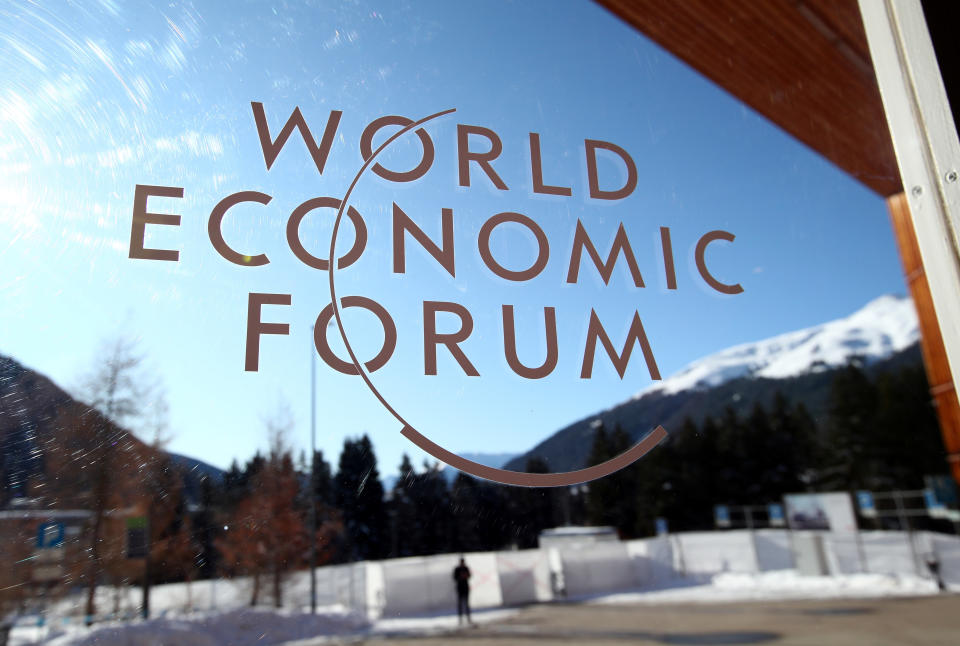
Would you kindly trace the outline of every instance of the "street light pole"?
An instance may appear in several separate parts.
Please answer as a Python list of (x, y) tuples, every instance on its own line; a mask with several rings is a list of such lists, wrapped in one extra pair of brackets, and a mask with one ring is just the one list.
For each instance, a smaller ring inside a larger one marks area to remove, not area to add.
[(310, 544), (310, 602), (311, 614), (316, 614), (316, 563), (317, 559), (316, 540), (317, 525), (316, 508), (316, 405), (316, 376), (314, 350), (314, 327), (311, 326), (310, 350), (311, 382), (310, 391), (311, 413), (311, 443), (310, 466), (309, 518)]

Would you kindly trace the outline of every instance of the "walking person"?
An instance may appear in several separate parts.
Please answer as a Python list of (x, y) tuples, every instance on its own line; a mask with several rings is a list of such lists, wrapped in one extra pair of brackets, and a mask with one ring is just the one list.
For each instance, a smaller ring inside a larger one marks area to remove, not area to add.
[(458, 623), (463, 625), (465, 616), (467, 623), (472, 624), (470, 613), (469, 599), (470, 587), (469, 581), (471, 573), (463, 558), (461, 558), (458, 566), (453, 569), (453, 578), (455, 582), (457, 595), (457, 601)]

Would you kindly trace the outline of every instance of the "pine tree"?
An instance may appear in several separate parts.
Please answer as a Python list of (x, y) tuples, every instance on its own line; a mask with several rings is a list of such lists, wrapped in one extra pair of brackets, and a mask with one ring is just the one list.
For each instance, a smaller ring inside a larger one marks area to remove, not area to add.
[(749, 447), (745, 425), (741, 421), (732, 407), (727, 406), (722, 417), (718, 420), (711, 422), (716, 424), (716, 430), (710, 430), (705, 421), (703, 433), (712, 432), (717, 433), (719, 454), (722, 467), (720, 472), (728, 497), (727, 503), (738, 504), (756, 504), (748, 490), (753, 490), (751, 480), (756, 471), (748, 455)]
[(876, 388), (861, 368), (858, 362), (854, 361), (838, 372), (831, 387), (827, 433), (829, 440), (829, 451), (826, 455), (825, 485), (831, 489), (874, 489), (883, 485), (883, 479), (878, 477), (877, 453), (874, 434), (877, 427), (877, 416), (878, 400)]
[[(645, 465), (645, 471), (663, 471), (663, 457), (665, 453), (672, 456), (670, 463), (673, 474), (662, 482), (660, 491), (651, 491), (651, 486), (641, 481), (640, 489), (658, 497), (664, 509), (669, 509), (668, 518), (671, 527), (678, 531), (711, 529), (712, 525), (713, 506), (719, 502), (723, 502), (728, 494), (720, 477), (722, 459), (719, 450), (717, 428), (710, 422), (701, 429), (689, 418), (685, 418), (682, 427), (671, 438), (670, 445), (657, 448), (655, 464)], [(638, 529), (647, 528), (646, 534), (652, 531), (657, 513), (641, 513)], [(669, 487), (665, 491), (662, 485), (667, 483)]]
[[(219, 554), (215, 546), (219, 528), (224, 524), (218, 522), (218, 500), (222, 495), (218, 486), (210, 477), (204, 476), (201, 480), (201, 488), (200, 509), (193, 515), (192, 522), (195, 540), (198, 547), (198, 555), (197, 562), (200, 578), (213, 578), (219, 566)], [(235, 461), (232, 466), (237, 466)]]
[(425, 528), (418, 522), (415, 506), (409, 490), (416, 487), (416, 475), (412, 464), (407, 454), (403, 454), (402, 459), (398, 472), (398, 477), (393, 489), (389, 507), (391, 534), (391, 545), (389, 553), (391, 557), (405, 557), (417, 554), (422, 541), (421, 533)]
[[(518, 546), (523, 549), (537, 547), (540, 532), (545, 529), (554, 527), (558, 524), (559, 512), (553, 488), (537, 488), (513, 487), (508, 490), (508, 514), (513, 524), (513, 533)], [(527, 460), (525, 470), (529, 473), (550, 473), (549, 467), (542, 458), (534, 457)]]
[[(637, 523), (638, 478), (641, 465), (635, 463), (599, 480), (589, 483), (588, 504), (589, 518), (593, 524), (615, 527), (622, 538), (633, 537)], [(634, 443), (618, 424), (608, 436), (602, 424), (597, 427), (589, 460), (589, 464), (598, 464), (621, 454), (629, 449)]]
[(771, 500), (779, 500), (790, 466), (787, 462), (788, 458), (789, 446), (783, 441), (783, 437), (774, 432), (767, 410), (759, 403), (755, 403), (748, 417), (740, 425), (742, 435), (740, 459), (741, 477), (740, 482), (743, 504), (752, 505), (762, 505)]
[(220, 492), (221, 497), (220, 504), (227, 509), (233, 508), (244, 496), (246, 492), (247, 482), (244, 471), (240, 466), (236, 459), (233, 459), (229, 468), (224, 474), (223, 479), (223, 485)]
[(315, 499), (322, 505), (326, 507), (334, 506), (336, 501), (332, 471), (330, 464), (324, 458), (323, 451), (315, 451), (313, 458), (313, 465), (314, 481), (313, 486)]
[(769, 416), (771, 435), (768, 443), (769, 485), (772, 500), (779, 499), (784, 494), (804, 491), (814, 485), (814, 470), (817, 453), (815, 424), (802, 403), (792, 409), (782, 393), (778, 391), (774, 397)]
[(924, 487), (924, 475), (947, 473), (943, 443), (938, 420), (930, 398), (927, 379), (921, 366), (903, 368), (898, 372), (881, 375), (877, 382), (877, 396), (878, 400), (877, 425), (874, 440), (878, 464), (877, 479), (884, 488), (905, 488), (914, 489)]
[[(587, 516), (591, 525), (608, 525), (607, 505), (613, 496), (613, 488), (605, 478), (588, 483), (587, 504)], [(593, 466), (606, 461), (613, 457), (613, 453), (607, 433), (602, 423), (598, 423), (595, 428), (593, 441), (587, 464)]]
[(376, 457), (369, 437), (365, 435), (355, 440), (345, 439), (335, 480), (335, 489), (338, 508), (342, 511), (348, 557), (352, 560), (379, 559), (388, 554), (387, 520), (383, 487), (380, 481)]
[(506, 497), (506, 493), (510, 488), (506, 486), (482, 481), (460, 472), (454, 481), (451, 491), (451, 498), (455, 519), (455, 534), (453, 551), (489, 551), (501, 549), (508, 545), (511, 527)]
[(414, 504), (417, 521), (424, 528), (420, 550), (420, 554), (438, 554), (452, 551), (455, 533), (455, 524), (447, 481), (437, 463), (430, 464), (425, 462), (423, 471), (415, 477), (416, 485), (407, 489)]
[(798, 445), (806, 448), (805, 452), (797, 456), (801, 466), (798, 476), (804, 486), (804, 490), (820, 490), (822, 477), (821, 468), (825, 461), (824, 457), (825, 453), (824, 444), (820, 428), (804, 404), (800, 401), (794, 407), (791, 413), (793, 431), (798, 438)]
[(462, 552), (478, 551), (491, 548), (484, 543), (482, 534), (484, 525), (490, 522), (483, 511), (479, 484), (475, 479), (464, 473), (459, 473), (454, 481), (451, 491), (451, 499), (455, 518), (454, 523), (455, 534), (453, 547), (455, 551)]

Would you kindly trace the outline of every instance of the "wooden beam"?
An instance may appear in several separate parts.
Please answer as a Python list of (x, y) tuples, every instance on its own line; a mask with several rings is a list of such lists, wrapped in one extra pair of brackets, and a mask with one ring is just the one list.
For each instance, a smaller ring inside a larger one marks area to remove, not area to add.
[(940, 328), (934, 308), (928, 280), (921, 257), (907, 198), (902, 193), (888, 199), (887, 203), (907, 282), (917, 312), (920, 328), (922, 351), (932, 399), (936, 408), (949, 464), (955, 481), (960, 485), (960, 406)]
[(903, 190), (866, 39), (856, 0), (597, 0), (615, 14), (724, 89), (885, 198)]

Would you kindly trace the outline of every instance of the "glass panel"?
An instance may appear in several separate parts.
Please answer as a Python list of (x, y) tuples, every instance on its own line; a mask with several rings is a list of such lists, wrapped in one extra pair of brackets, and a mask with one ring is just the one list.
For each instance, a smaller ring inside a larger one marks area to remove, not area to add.
[[(524, 621), (518, 604), (642, 590), (621, 603), (719, 598), (743, 577), (777, 597), (832, 595), (866, 569), (882, 577), (856, 594), (935, 592), (924, 559), (956, 553), (949, 520), (927, 518), (924, 475), (943, 486), (944, 518), (954, 507), (936, 419), (928, 400), (915, 320), (883, 198), (603, 8), (592, 3), (141, 3), (28, 3), (0, 8), (0, 216), (2, 526), (5, 573), (0, 593), (18, 642), (87, 636), (86, 623), (193, 611), (183, 629), (165, 620), (110, 628), (121, 636), (187, 630), (229, 643), (243, 621), (276, 643), (323, 634), (449, 629), (467, 572), (455, 569), (465, 552), (473, 601), (483, 622)], [(785, 499), (785, 493), (876, 491), (876, 515), (851, 505), (850, 496)], [(577, 607), (588, 627), (570, 639), (600, 639), (607, 613)], [(810, 595), (796, 578), (810, 572), (836, 575)], [(633, 639), (653, 638), (642, 625), (609, 628)], [(243, 616), (250, 603), (297, 611)], [(821, 154), (841, 142), (843, 133), (823, 133)], [(667, 591), (679, 583), (705, 583), (687, 596)], [(831, 531), (789, 536), (783, 524)], [(937, 534), (878, 533), (909, 528), (939, 530)], [(446, 612), (431, 623), (409, 617)], [(310, 561), (322, 565), (310, 587)]]

